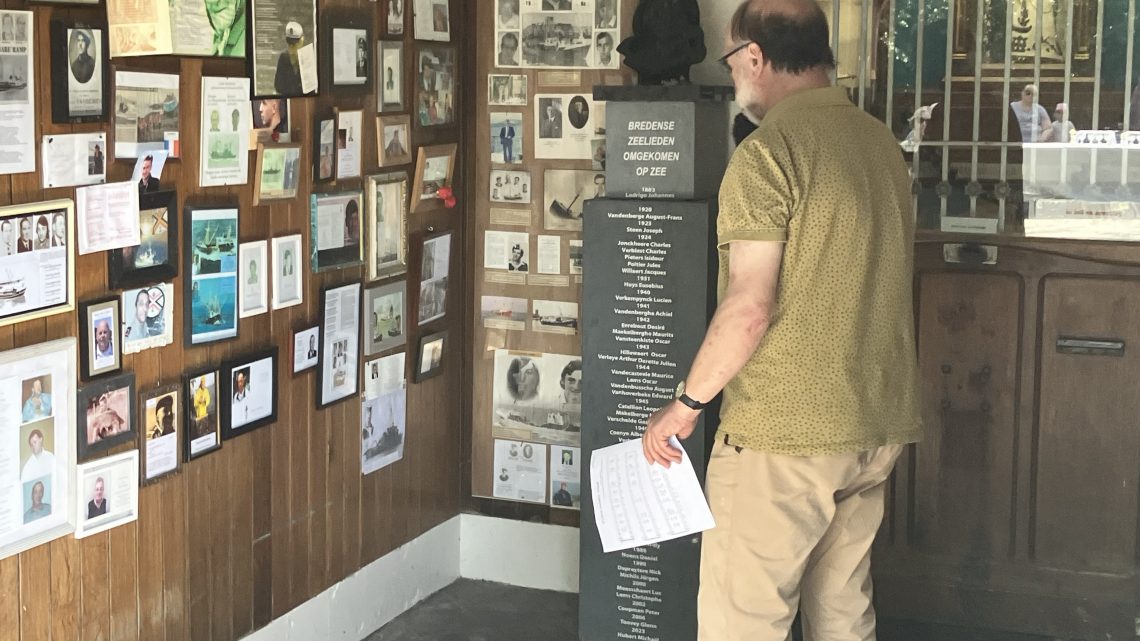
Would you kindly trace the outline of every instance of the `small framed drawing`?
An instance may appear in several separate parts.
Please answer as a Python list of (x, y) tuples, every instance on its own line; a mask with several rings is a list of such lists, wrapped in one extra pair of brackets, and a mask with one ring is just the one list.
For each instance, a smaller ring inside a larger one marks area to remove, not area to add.
[(185, 212), (186, 237), (191, 247), (187, 257), (184, 300), (185, 344), (191, 346), (235, 338), (238, 334), (238, 287), (239, 267), (237, 258), (238, 218), (238, 207), (187, 206)]
[(52, 122), (56, 124), (103, 121), (107, 118), (108, 93), (107, 34), (106, 25), (101, 21), (97, 24), (84, 24), (72, 21), (52, 20), (50, 25), (51, 35), (51, 100)]
[(221, 372), (222, 391), (221, 416), (223, 439), (230, 439), (275, 421), (277, 417), (277, 391), (276, 378), (278, 349), (274, 347), (265, 351), (231, 360), (223, 364)]
[(404, 45), (403, 41), (380, 40), (377, 44), (377, 58), (379, 62), (377, 66), (377, 81), (379, 89), (377, 93), (377, 111), (381, 113), (405, 110), (403, 68), (403, 57)]
[(311, 195), (311, 229), (310, 242), (311, 268), (314, 273), (360, 265), (363, 261), (362, 241), (360, 231), (360, 211), (363, 200), (363, 191), (356, 190), (336, 193), (315, 193)]
[(449, 0), (412, 0), (414, 11), (414, 38), (418, 40), (425, 40), (446, 42), (450, 40), (450, 29)]
[(422, 46), (417, 54), (415, 67), (419, 74), (416, 85), (415, 110), (420, 126), (452, 125), (455, 121), (455, 50), (449, 47), (435, 46)]
[(76, 524), (75, 537), (79, 539), (135, 521), (138, 517), (139, 453), (136, 448), (127, 452), (92, 461), (79, 466), (76, 471), (77, 475)]
[(365, 90), (368, 86), (371, 73), (371, 29), (368, 25), (372, 24), (371, 14), (364, 14), (342, 10), (325, 10), (319, 19), (328, 29), (328, 36), (332, 45), (331, 56), (325, 56), (329, 59), (327, 71), (331, 80), (331, 86), (335, 92)]
[(319, 326), (312, 326), (295, 332), (293, 338), (293, 355), (292, 362), (294, 375), (314, 367), (318, 364), (320, 330)]
[(111, 288), (122, 289), (169, 281), (178, 275), (178, 225), (177, 196), (175, 190), (144, 193), (139, 194), (139, 221), (141, 241), (139, 245), (108, 251), (108, 275)]
[(441, 187), (450, 185), (454, 166), (457, 144), (452, 143), (439, 145), (419, 147), (411, 200), (411, 211), (416, 212), (437, 208), (441, 201), (436, 194)]
[(442, 372), (443, 359), (447, 330), (420, 337), (414, 381), (418, 383), (438, 375)]
[(183, 407), (178, 384), (158, 387), (139, 393), (139, 417), (143, 427), (143, 445), (140, 449), (141, 459), (140, 470), (142, 482), (147, 483), (174, 472), (178, 469), (180, 460), (180, 435)]
[(301, 143), (258, 144), (255, 171), (255, 183), (253, 205), (259, 205), (266, 201), (296, 198), (298, 189), (301, 149)]
[(120, 299), (116, 296), (99, 300), (86, 302), (80, 305), (80, 362), (82, 379), (88, 379), (117, 371), (121, 368), (121, 346), (118, 342), (117, 329), (120, 325)]
[(303, 300), (303, 271), (300, 266), (303, 255), (301, 234), (273, 238), (271, 242), (273, 271), (272, 286), (272, 308), (275, 310), (301, 304)]
[(218, 390), (219, 370), (214, 367), (183, 376), (183, 391), (185, 395), (186, 419), (183, 451), (185, 460), (189, 461), (221, 448), (220, 421), (218, 411)]
[(422, 325), (443, 317), (446, 312), (446, 306), (450, 264), (451, 232), (444, 232), (425, 238), (422, 246), (419, 295), (418, 302), (418, 324)]
[(411, 163), (412, 158), (411, 153), (410, 137), (411, 127), (409, 114), (393, 116), (377, 116), (377, 124), (378, 158), (381, 167)]
[(404, 12), (405, 0), (388, 0), (386, 20), (386, 29), (388, 35), (402, 35), (404, 31), (405, 10)]
[(0, 327), (16, 323), (75, 310), (74, 278), (75, 259), (74, 244), (74, 202), (67, 199), (0, 207), (0, 299), (4, 303), (0, 308)]
[(268, 312), (268, 255), (268, 242), (263, 240), (240, 244), (238, 257), (242, 272), (239, 284), (239, 317), (243, 318), (257, 315)]
[(331, 117), (326, 116), (317, 118), (314, 124), (314, 133), (313, 176), (314, 182), (324, 182), (331, 181), (334, 177), (335, 166), (337, 153), (337, 137), (335, 116)]
[(359, 364), (360, 316), (357, 311), (360, 305), (361, 283), (349, 283), (344, 285), (323, 289), (321, 295), (321, 344), (319, 360), (317, 405), (322, 408), (356, 395), (359, 389), (358, 378)]
[(369, 356), (404, 345), (406, 341), (406, 281), (391, 283), (370, 287), (364, 290), (364, 305), (363, 310), (365, 323), (364, 354)]
[(407, 263), (407, 241), (406, 230), (408, 177), (403, 171), (366, 177), (366, 203), (367, 207), (366, 228), (368, 236), (368, 261), (367, 280), (372, 281), (405, 273)]
[[(135, 400), (135, 375), (129, 372), (90, 383), (77, 390), (77, 426), (78, 460), (84, 461), (99, 453), (137, 438), (137, 430), (134, 404)], [(29, 392), (35, 393), (34, 387)]]

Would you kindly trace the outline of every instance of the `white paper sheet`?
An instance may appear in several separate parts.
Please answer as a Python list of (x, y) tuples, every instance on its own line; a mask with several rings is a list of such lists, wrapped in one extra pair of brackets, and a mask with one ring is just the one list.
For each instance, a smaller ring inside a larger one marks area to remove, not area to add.
[(43, 137), (41, 154), (42, 160), (42, 186), (46, 188), (89, 185), (104, 183), (106, 174), (106, 134), (102, 132), (74, 134), (56, 134)]
[(317, 54), (315, 44), (306, 44), (298, 50), (298, 57), (299, 71), (303, 93), (307, 95), (318, 90), (318, 78), (316, 56)]
[(141, 231), (139, 225), (138, 191), (135, 184), (129, 181), (77, 188), (77, 224), (79, 253), (84, 254), (137, 245), (141, 243)]
[(0, 88), (0, 174), (16, 174), (36, 171), (35, 139), (35, 99), (36, 93), (34, 67), (34, 24), (32, 11), (0, 11), (0, 16), (16, 25), (14, 34), (0, 42), (0, 75), (7, 80)]
[[(690, 460), (685, 453), (681, 463), (665, 468), (656, 464), (650, 465), (644, 457), (640, 440), (636, 439), (593, 451), (590, 464), (592, 497), (597, 528), (605, 553), (676, 539), (712, 528), (715, 524)], [(681, 450), (679, 442), (671, 438), (672, 445)]]

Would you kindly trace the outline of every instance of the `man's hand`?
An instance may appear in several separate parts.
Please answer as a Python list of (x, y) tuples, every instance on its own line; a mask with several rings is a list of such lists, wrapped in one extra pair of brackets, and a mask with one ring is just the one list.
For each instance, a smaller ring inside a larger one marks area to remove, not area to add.
[(700, 412), (692, 409), (677, 401), (673, 401), (653, 413), (650, 417), (642, 437), (643, 452), (645, 457), (651, 464), (655, 462), (667, 468), (673, 463), (681, 463), (683, 454), (667, 442), (673, 435), (682, 440), (688, 438), (694, 431)]

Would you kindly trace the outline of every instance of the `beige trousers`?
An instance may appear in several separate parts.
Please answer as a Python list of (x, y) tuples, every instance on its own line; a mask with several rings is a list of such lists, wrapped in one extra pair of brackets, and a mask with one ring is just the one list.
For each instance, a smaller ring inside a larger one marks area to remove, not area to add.
[(801, 611), (805, 641), (874, 641), (876, 637), (870, 571), (870, 549), (884, 514), (884, 484), (904, 446), (889, 445), (858, 453), (811, 457), (782, 456), (728, 446), (718, 437), (708, 467), (706, 490), (717, 526), (703, 535), (698, 608), (698, 641), (786, 641), (797, 610)]

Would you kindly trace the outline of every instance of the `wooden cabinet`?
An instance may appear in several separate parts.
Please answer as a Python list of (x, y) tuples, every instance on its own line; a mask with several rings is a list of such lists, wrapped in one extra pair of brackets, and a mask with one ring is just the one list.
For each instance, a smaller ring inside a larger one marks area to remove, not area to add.
[[(953, 238), (939, 235), (922, 238), (916, 246), (915, 305), (926, 439), (901, 458), (888, 494), (888, 510), (874, 554), (876, 601), (879, 616), (1025, 632), (1071, 639), (1132, 639), (1137, 633), (1137, 576), (1140, 481), (1140, 246), (990, 237)], [(970, 261), (985, 255), (969, 244), (959, 263), (953, 243), (983, 243), (997, 251), (993, 265)]]

